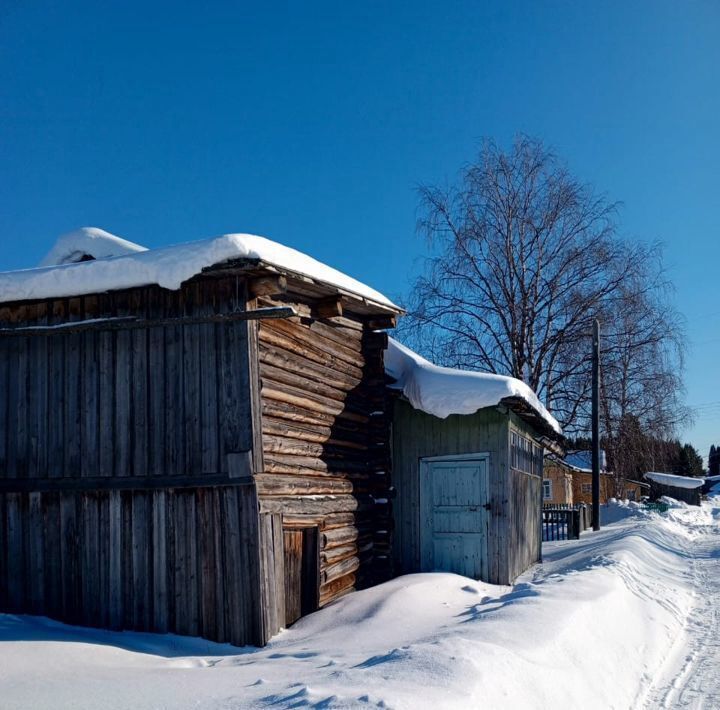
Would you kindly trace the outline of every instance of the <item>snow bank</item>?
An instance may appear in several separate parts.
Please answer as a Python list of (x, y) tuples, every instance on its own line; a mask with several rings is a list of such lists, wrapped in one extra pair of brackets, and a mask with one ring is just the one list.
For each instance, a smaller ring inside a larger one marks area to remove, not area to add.
[[(0, 273), (0, 302), (82, 295), (156, 284), (164, 288), (175, 290), (184, 282), (207, 268), (230, 260), (243, 259), (261, 262), (317, 280), (381, 305), (398, 308), (382, 294), (360, 282), (296, 250), (259, 236), (244, 234), (229, 234), (207, 240), (102, 258), (91, 261)], [(102, 242), (108, 251), (120, 248), (120, 244), (107, 239)], [(58, 259), (66, 250), (60, 245), (56, 256), (52, 252), (46, 259)], [(70, 238), (68, 244), (76, 246)]]
[(645, 474), (644, 478), (666, 486), (670, 486), (687, 489), (693, 489), (701, 487), (704, 483), (704, 479), (700, 478), (693, 478), (664, 473), (650, 472)]
[(720, 524), (714, 504), (704, 503), (702, 507), (676, 507), (661, 516), (633, 504), (615, 504), (601, 509), (615, 522), (576, 541), (544, 544), (544, 562), (521, 577), (513, 587), (493, 586), (450, 574), (413, 574), (348, 596), (280, 633), (266, 649), (238, 648), (174, 636), (80, 629), (40, 619), (0, 615), (0, 693), (3, 708), (72, 708), (97, 710), (167, 708), (342, 708), (391, 707), (401, 710), (481, 707), (486, 709), (576, 707), (591, 709), (643, 707), (654, 681), (682, 646), (686, 619), (694, 607), (693, 549), (701, 539), (720, 540), (707, 532)]
[(397, 381), (391, 386), (402, 391), (414, 408), (441, 418), (454, 414), (471, 414), (484, 407), (497, 405), (506, 397), (518, 397), (527, 402), (557, 433), (562, 434), (561, 426), (548, 412), (531, 388), (521, 381), (510, 377), (486, 373), (467, 371), (435, 365), (390, 337), (385, 354), (385, 371)]
[(97, 259), (102, 259), (147, 251), (146, 247), (131, 242), (94, 227), (85, 227), (78, 230), (60, 236), (54, 246), (41, 262), (40, 267), (54, 266), (79, 262), (83, 256), (87, 255)]

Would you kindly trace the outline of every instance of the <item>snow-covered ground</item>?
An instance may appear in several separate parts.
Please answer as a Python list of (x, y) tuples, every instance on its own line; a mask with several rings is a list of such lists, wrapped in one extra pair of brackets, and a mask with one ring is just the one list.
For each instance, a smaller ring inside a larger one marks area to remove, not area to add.
[(600, 533), (585, 532), (580, 541), (546, 543), (544, 562), (521, 577), (513, 587), (495, 587), (450, 574), (411, 575), (347, 597), (296, 624), (263, 649), (240, 649), (182, 637), (132, 633), (113, 633), (69, 627), (43, 619), (0, 615), (0, 707), (11, 708), (296, 708), (392, 707), (397, 708), (585, 708), (718, 707), (719, 623), (714, 606), (720, 592), (720, 497), (696, 508), (678, 504), (661, 516), (633, 504), (604, 508), (607, 525)]

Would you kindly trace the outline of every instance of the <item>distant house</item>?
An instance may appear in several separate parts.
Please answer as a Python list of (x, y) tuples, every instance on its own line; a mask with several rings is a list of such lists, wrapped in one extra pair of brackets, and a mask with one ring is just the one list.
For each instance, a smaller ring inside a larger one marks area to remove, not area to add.
[[(592, 472), (591, 451), (580, 450), (568, 452), (563, 459), (551, 454), (546, 457), (543, 487), (543, 503), (551, 503), (573, 505), (583, 503), (592, 504)], [(607, 469), (605, 452), (600, 450), (600, 503), (605, 504), (612, 495), (612, 474)]]
[(665, 496), (694, 505), (700, 506), (703, 486), (705, 482), (705, 478), (695, 478), (659, 472), (649, 472), (644, 475), (650, 486), (650, 499), (654, 501)]
[(639, 502), (644, 496), (649, 496), (650, 490), (650, 484), (646, 482), (635, 480), (626, 480), (624, 485), (625, 491), (625, 497), (630, 501)]
[(397, 573), (440, 570), (454, 572), (493, 583), (507, 584), (540, 558), (543, 455), (545, 448), (561, 453), (561, 428), (530, 389), (517, 379), (435, 366), (415, 353), (390, 339), (384, 363), (395, 394), (392, 419), (393, 481), (398, 494), (394, 501), (394, 564)]
[(573, 468), (567, 464), (560, 458), (554, 455), (550, 454), (545, 457), (543, 473), (543, 497), (543, 504), (574, 505), (573, 488)]

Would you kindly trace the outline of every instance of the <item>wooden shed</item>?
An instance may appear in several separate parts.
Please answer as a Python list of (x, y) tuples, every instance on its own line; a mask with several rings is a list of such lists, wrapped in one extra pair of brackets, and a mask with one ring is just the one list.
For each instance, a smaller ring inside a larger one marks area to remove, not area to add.
[(0, 611), (45, 615), (75, 624), (198, 635), (221, 642), (263, 644), (282, 627), (351, 590), (387, 579), (391, 574), (390, 436), (383, 363), (387, 335), (377, 330), (392, 326), (399, 309), (377, 292), (300, 253), (256, 236), (238, 235), (148, 251), (96, 230), (81, 230), (58, 245), (48, 268), (0, 274)]
[(393, 478), (397, 494), (394, 504), (394, 556), (396, 572), (447, 571), (498, 584), (508, 584), (541, 557), (541, 490), (544, 452), (547, 447), (560, 454), (561, 429), (529, 388), (520, 381), (509, 378), (437, 367), (392, 340), (386, 355), (386, 368), (396, 392), (392, 424)]
[(701, 505), (702, 491), (705, 480), (704, 478), (695, 478), (665, 473), (650, 472), (643, 475), (650, 485), (649, 496), (651, 501), (655, 501), (665, 496), (697, 506)]

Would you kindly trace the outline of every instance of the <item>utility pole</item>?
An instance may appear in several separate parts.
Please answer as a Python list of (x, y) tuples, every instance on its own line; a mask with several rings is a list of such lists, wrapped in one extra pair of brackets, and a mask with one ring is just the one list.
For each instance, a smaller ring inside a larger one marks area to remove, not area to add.
[(599, 363), (600, 349), (599, 320), (595, 319), (593, 325), (592, 377), (592, 510), (593, 530), (600, 531), (600, 459), (599, 436)]

